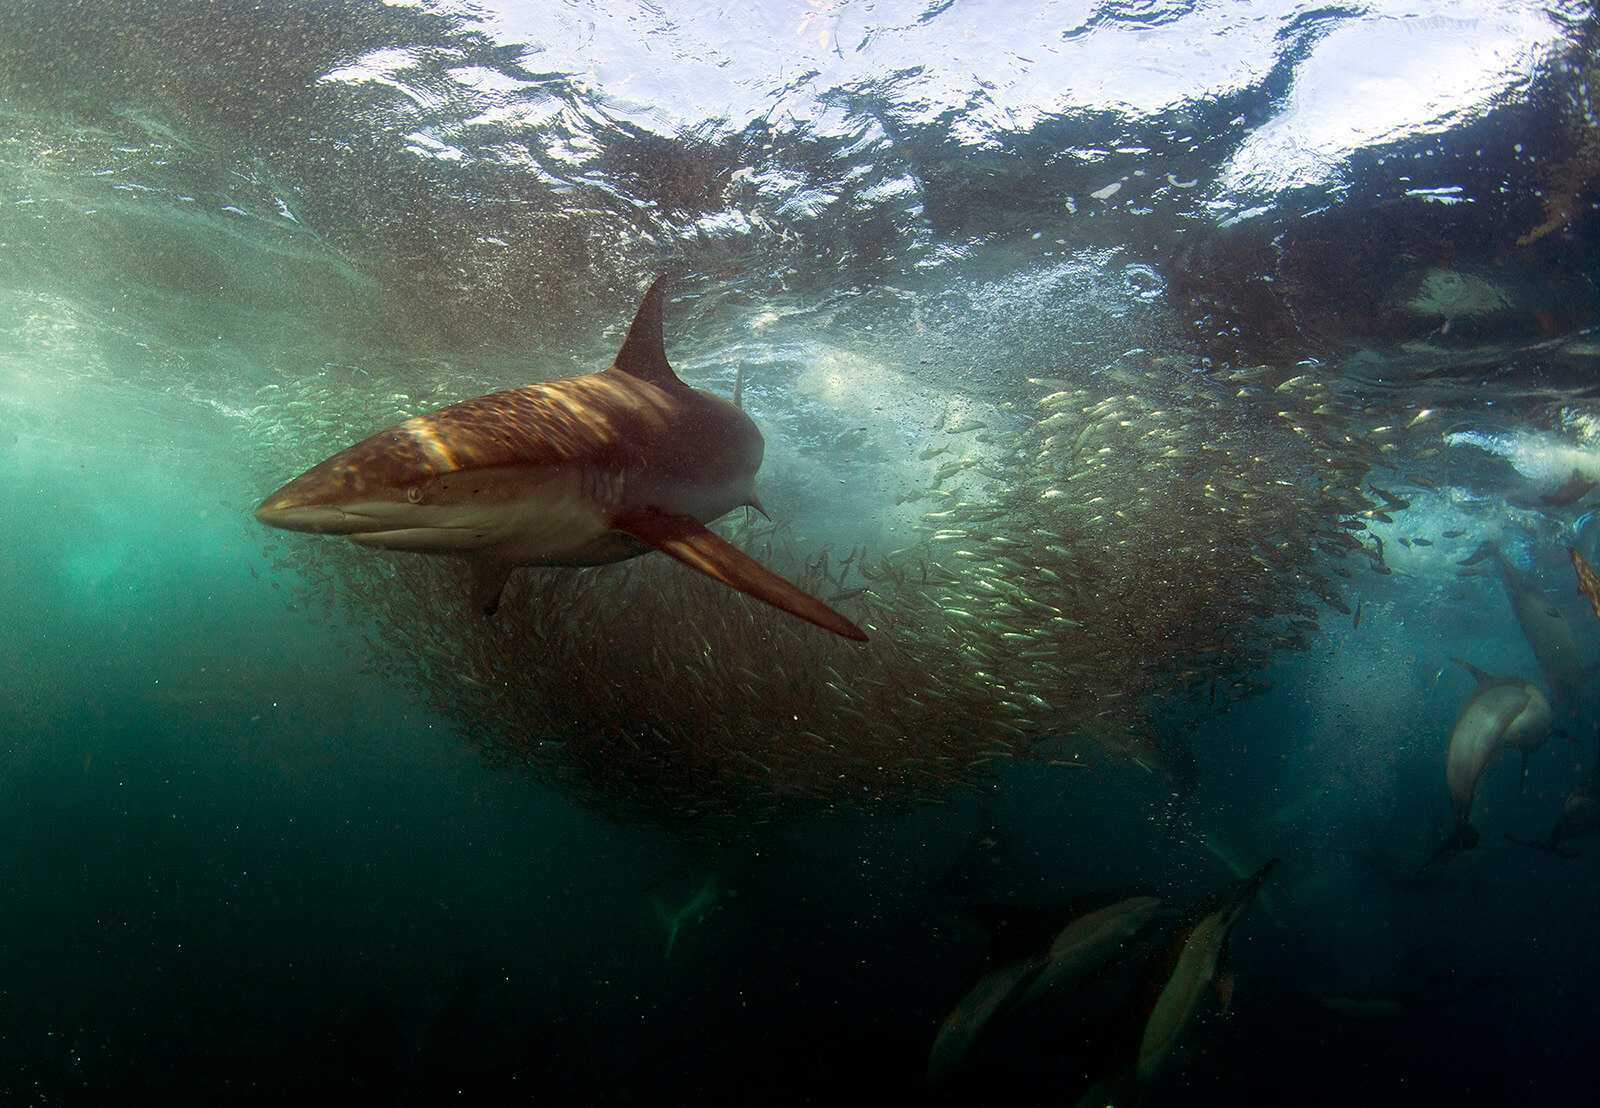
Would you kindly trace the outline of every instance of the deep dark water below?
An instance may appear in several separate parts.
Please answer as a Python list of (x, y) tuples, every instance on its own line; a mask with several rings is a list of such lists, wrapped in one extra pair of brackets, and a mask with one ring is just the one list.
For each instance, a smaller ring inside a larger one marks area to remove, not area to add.
[[(1595, 16), (1589, 5), (1034, 4), (756, 4), (734, 16), (708, 5), (125, 2), (12, 4), (0, 22), (0, 843), (0, 1104), (1073, 1104), (1118, 1054), (1121, 1027), (1180, 912), (1281, 858), (1239, 917), (1207, 989), (1149, 1104), (1588, 1103), (1599, 981), (1595, 839), (1562, 838), (1568, 859), (1507, 841), (1545, 840), (1595, 764), (1600, 627), (1565, 548), (1597, 561)], [(519, 569), (493, 622), (467, 610), (460, 567), (261, 527), (250, 509), (292, 475), (370, 432), (447, 402), (605, 367), (648, 280), (668, 272), (667, 352), (686, 382), (742, 401), (767, 440), (758, 489), (771, 518), (729, 516), (726, 534), (870, 630), (865, 647), (815, 633), (655, 555), (604, 570)], [(989, 949), (975, 906), (1040, 907), (1107, 890), (1159, 893), (1169, 908), (1083, 984), (997, 1015), (943, 1087), (927, 1089), (930, 1048)], [(1565, 738), (1489, 762), (1468, 808), (1483, 845), (1429, 872), (1423, 864), (1452, 831), (1445, 754), (1475, 680), (1451, 659), (1532, 682)]]

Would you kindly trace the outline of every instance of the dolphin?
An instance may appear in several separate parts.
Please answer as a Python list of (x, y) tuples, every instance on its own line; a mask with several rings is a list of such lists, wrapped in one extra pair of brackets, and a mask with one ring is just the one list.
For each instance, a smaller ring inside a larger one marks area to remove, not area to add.
[(1452, 659), (1472, 673), (1478, 685), (1463, 707), (1451, 735), (1447, 757), (1447, 779), (1455, 825), (1452, 834), (1418, 870), (1417, 877), (1446, 865), (1460, 851), (1477, 847), (1481, 839), (1477, 829), (1470, 823), (1476, 790), (1486, 768), (1503, 749), (1512, 748), (1522, 751), (1524, 776), (1528, 758), (1552, 734), (1552, 714), (1549, 702), (1531, 682), (1520, 678), (1497, 678), (1458, 658)]
[(1251, 875), (1206, 896), (1184, 913), (1146, 961), (1112, 1023), (1113, 1041), (1108, 1053), (1114, 1071), (1091, 1087), (1078, 1101), (1079, 1108), (1136, 1102), (1161, 1077), (1210, 991), (1225, 1009), (1231, 996), (1232, 980), (1226, 961), (1227, 943), (1240, 915), (1280, 861), (1272, 858)]
[(522, 565), (593, 566), (658, 550), (740, 591), (843, 637), (865, 642), (866, 634), (843, 615), (766, 568), (705, 526), (743, 504), (761, 510), (752, 486), (764, 452), (764, 438), (748, 415), (730, 401), (682, 383), (666, 359), (663, 334), (664, 277), (647, 290), (614, 364), (602, 372), (497, 392), (416, 416), (325, 459), (266, 498), (254, 512), (261, 522), (284, 529), (344, 536), (365, 546), (463, 557), (473, 569), (472, 604), (487, 615), (495, 611), (510, 571)]
[(1509, 840), (1520, 845), (1541, 849), (1563, 858), (1577, 858), (1576, 854), (1563, 848), (1561, 844), (1570, 840), (1600, 833), (1600, 765), (1596, 765), (1573, 789), (1566, 799), (1555, 824), (1545, 841), (1526, 840), (1507, 834)]
[(1470, 565), (1488, 557), (1492, 558), (1517, 620), (1558, 703), (1573, 707), (1580, 703), (1584, 688), (1595, 678), (1600, 663), (1583, 665), (1571, 626), (1562, 612), (1534, 582), (1507, 559), (1494, 542), (1486, 542), (1461, 565)]
[[(1234, 878), (1250, 877), (1255, 871), (1244, 859), (1247, 852), (1220, 831), (1202, 831), (1199, 837), (1204, 849), (1228, 868)], [(1288, 923), (1280, 906), (1267, 890), (1261, 890), (1256, 898), (1266, 916), (1273, 926), (1280, 930), (1288, 930)]]
[(1543, 494), (1538, 498), (1542, 504), (1555, 507), (1565, 507), (1573, 505), (1600, 484), (1575, 467), (1563, 484), (1549, 494)]
[(1304, 991), (1305, 995), (1333, 1013), (1350, 1020), (1384, 1021), (1425, 1008), (1437, 1008), (1449, 1000), (1461, 982), (1461, 976), (1451, 969), (1429, 970), (1412, 970), (1388, 974), (1355, 986), (1308, 986)]
[(994, 942), (975, 982), (940, 1025), (930, 1052), (927, 1074), (930, 1089), (942, 1086), (993, 1017), (1004, 1010), (1053, 992), (1074, 990), (1116, 954), (1123, 944), (1154, 918), (1162, 903), (1158, 896), (1116, 894), (1049, 908), (1034, 909), (995, 905), (974, 906), (966, 911), (990, 927)]

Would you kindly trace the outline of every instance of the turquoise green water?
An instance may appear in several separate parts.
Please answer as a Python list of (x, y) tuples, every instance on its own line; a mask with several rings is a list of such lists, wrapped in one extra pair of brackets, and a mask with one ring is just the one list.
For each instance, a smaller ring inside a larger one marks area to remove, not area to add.
[[(1485, 769), (1472, 812), (1485, 844), (1422, 883), (1417, 868), (1450, 832), (1444, 760), (1472, 683), (1452, 657), (1542, 684), (1548, 664), (1512, 618), (1502, 582), (1462, 564), (1483, 540), (1498, 541), (1592, 661), (1600, 636), (1564, 547), (1597, 556), (1589, 502), (1550, 503), (1573, 473), (1596, 475), (1592, 12), (1527, 4), (1431, 13), (1043, 4), (1032, 23), (957, 4), (720, 11), (549, 4), (469, 11), (350, 3), (24, 5), (0, 13), (0, 849), (0, 1102), (22, 1104), (186, 1103), (1066, 1103), (1125, 1062), (1147, 984), (1186, 909), (1275, 856), (1283, 860), (1231, 935), (1232, 1004), (1205, 1002), (1151, 1103), (1505, 1103), (1584, 1096), (1594, 988), (1592, 847), (1577, 836), (1570, 861), (1505, 841), (1545, 838), (1594, 759), (1593, 689), (1566, 706), (1523, 781), (1510, 754)], [(655, 555), (599, 571), (520, 569), (495, 622), (467, 610), (460, 567), (264, 528), (249, 513), (268, 491), (352, 441), (437, 405), (607, 366), (647, 281), (668, 272), (667, 350), (686, 381), (742, 401), (767, 438), (758, 491), (772, 519), (729, 517), (727, 535), (870, 629), (866, 648), (814, 634)], [(973, 906), (1038, 906), (1140, 887), (1168, 907), (1074, 992), (1003, 1011), (941, 1090), (925, 1086), (930, 1046), (992, 949)]]

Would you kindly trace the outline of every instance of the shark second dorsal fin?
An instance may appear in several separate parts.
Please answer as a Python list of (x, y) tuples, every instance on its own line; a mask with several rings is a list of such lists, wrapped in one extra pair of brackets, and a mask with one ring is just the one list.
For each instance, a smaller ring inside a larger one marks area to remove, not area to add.
[(1468, 670), (1479, 684), (1489, 681), (1494, 680), (1493, 676), (1468, 662), (1459, 658), (1451, 659), (1463, 667)]
[(625, 340), (613, 364), (613, 368), (661, 388), (680, 388), (684, 386), (667, 361), (664, 346), (663, 311), (666, 278), (663, 274), (655, 280), (644, 295)]

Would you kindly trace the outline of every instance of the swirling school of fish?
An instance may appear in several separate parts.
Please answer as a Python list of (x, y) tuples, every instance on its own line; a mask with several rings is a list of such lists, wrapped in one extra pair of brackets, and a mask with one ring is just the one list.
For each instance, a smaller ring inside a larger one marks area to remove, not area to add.
[[(693, 519), (631, 515), (619, 493), (607, 519), (588, 518), (599, 492), (550, 494), (548, 481), (514, 489), (573, 517), (556, 529), (566, 559), (610, 564), (509, 573), (533, 548), (504, 545), (486, 568), (481, 544), (457, 561), (319, 542), (297, 548), (306, 599), (336, 606), (361, 633), (378, 671), (452, 722), (488, 762), (519, 768), (612, 818), (667, 827), (682, 835), (735, 840), (778, 820), (903, 809), (979, 783), (1003, 761), (1096, 742), (1164, 773), (1180, 797), (1196, 785), (1184, 729), (1267, 688), (1258, 675), (1277, 653), (1307, 648), (1324, 606), (1361, 620), (1342, 593), (1351, 557), (1386, 575), (1381, 538), (1368, 545), (1356, 534), (1410, 506), (1406, 497), (1369, 481), (1374, 469), (1428, 456), (1432, 410), (1368, 412), (1313, 374), (1258, 369), (1202, 375), (1140, 352), (1085, 377), (1034, 378), (1031, 406), (1000, 405), (1003, 428), (965, 417), (933, 428), (929, 484), (899, 498), (921, 511), (921, 542), (893, 553), (800, 549), (788, 524), (735, 515), (719, 538)], [(989, 953), (931, 1041), (927, 1083), (956, 1097), (989, 1027), (1047, 995), (1072, 995), (1107, 975), (1120, 983), (1089, 1018), (1106, 1049), (1085, 1063), (1083, 1105), (1133, 1100), (1161, 1079), (1209, 993), (1228, 1001), (1228, 935), (1277, 864), (1275, 860), (1181, 909), (1150, 893), (1105, 894), (1052, 908), (979, 904), (968, 911), (992, 932)], [(594, 418), (630, 424), (636, 411), (665, 412), (691, 394), (660, 353), (658, 281), (609, 374), (485, 397), (414, 418), (330, 457), (264, 501), (257, 516), (284, 528), (348, 535), (361, 545), (454, 554), (483, 500), (499, 495), (491, 475), (459, 487), (445, 515), (426, 516), (462, 456), (491, 459), (520, 426), (444, 441), (444, 427), (482, 429), (524, 406), (566, 417), (599, 396)], [(1462, 660), (1478, 682), (1450, 737), (1446, 776), (1456, 827), (1413, 879), (1431, 880), (1480, 838), (1471, 819), (1485, 768), (1505, 749), (1529, 754), (1553, 733), (1551, 704), (1530, 680), (1494, 676)], [(1496, 571), (1558, 702), (1574, 702), (1588, 680), (1564, 618), (1490, 541), (1461, 564), (1468, 573)], [(1575, 787), (1547, 840), (1522, 843), (1554, 852), (1600, 825), (1593, 775)], [(672, 948), (682, 926), (715, 906), (715, 873), (681, 910), (657, 903)], [(707, 519), (755, 498), (718, 468), (719, 499)], [(1600, 577), (1570, 548), (1580, 587), (1600, 616)], [(334, 442), (346, 432), (326, 419), (302, 440)], [(289, 408), (316, 422), (320, 406), (297, 401)], [(749, 420), (724, 404), (730, 428)], [(636, 555), (653, 546), (680, 561)], [(654, 352), (639, 360), (638, 334)]]
[[(1257, 675), (1275, 653), (1306, 648), (1324, 605), (1349, 615), (1339, 579), (1372, 553), (1354, 533), (1405, 501), (1363, 490), (1367, 474), (1408, 437), (1429, 433), (1423, 413), (1370, 415), (1311, 373), (1259, 369), (1204, 375), (1137, 353), (1090, 375), (1034, 379), (1035, 402), (1001, 406), (1011, 428), (955, 423), (931, 429), (927, 486), (901, 498), (924, 508), (921, 543), (892, 553), (798, 549), (786, 526), (734, 515), (726, 533), (737, 547), (859, 623), (873, 640), (863, 647), (820, 632), (656, 556), (590, 569), (531, 569), (513, 577), (500, 613), (488, 621), (461, 598), (469, 590), (460, 563), (323, 542), (298, 546), (294, 559), (314, 603), (333, 604), (360, 625), (377, 671), (447, 719), (492, 763), (517, 766), (610, 817), (716, 838), (782, 819), (902, 809), (977, 784), (1008, 759), (1040, 752), (1058, 758), (1068, 741), (1098, 743), (1166, 774), (1180, 793), (1193, 786), (1193, 760), (1181, 736), (1187, 726), (1267, 688)], [(302, 398), (287, 406), (304, 420), (293, 439), (309, 451), (349, 436), (322, 405)]]

